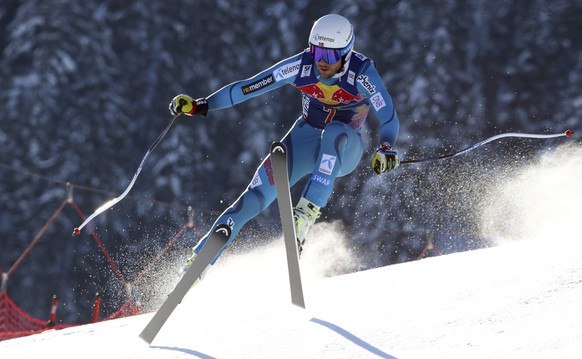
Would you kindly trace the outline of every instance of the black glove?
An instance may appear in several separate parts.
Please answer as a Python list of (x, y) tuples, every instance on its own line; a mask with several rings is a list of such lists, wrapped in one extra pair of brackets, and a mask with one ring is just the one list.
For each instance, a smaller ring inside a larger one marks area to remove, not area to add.
[(200, 98), (196, 100), (187, 95), (181, 94), (173, 98), (169, 105), (169, 109), (171, 114), (175, 116), (182, 114), (182, 113), (190, 116), (199, 114), (205, 116), (208, 111), (208, 104), (206, 98)]
[(400, 163), (397, 153), (389, 143), (386, 142), (376, 148), (376, 152), (373, 158), (372, 163), (372, 167), (377, 174), (380, 174), (384, 172), (394, 170)]

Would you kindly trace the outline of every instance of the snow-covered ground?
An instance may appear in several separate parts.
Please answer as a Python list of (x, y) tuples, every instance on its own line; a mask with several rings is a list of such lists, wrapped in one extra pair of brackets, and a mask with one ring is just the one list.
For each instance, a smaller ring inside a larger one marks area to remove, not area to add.
[[(43, 357), (76, 358), (397, 358), (580, 358), (582, 354), (582, 240), (580, 221), (582, 198), (582, 156), (579, 148), (547, 158), (498, 185), (499, 198), (480, 209), (484, 234), (503, 237), (506, 241), (497, 247), (437, 257), (355, 273), (326, 278), (321, 274), (334, 265), (349, 266), (349, 252), (340, 245), (345, 240), (334, 231), (332, 226), (323, 224), (314, 228), (313, 242), (302, 260), (307, 310), (291, 306), (282, 240), (277, 240), (268, 246), (222, 260), (208, 274), (202, 283), (192, 289), (150, 346), (137, 337), (152, 315), (147, 314), (56, 331), (0, 342), (0, 358), (39, 358)], [(511, 222), (503, 225), (509, 236), (496, 232), (493, 220)]]

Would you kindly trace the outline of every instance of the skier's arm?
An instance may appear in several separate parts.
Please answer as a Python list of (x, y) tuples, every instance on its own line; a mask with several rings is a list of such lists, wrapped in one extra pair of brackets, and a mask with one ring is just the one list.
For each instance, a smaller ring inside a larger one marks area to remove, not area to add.
[(302, 53), (301, 53), (281, 61), (267, 69), (245, 80), (237, 81), (225, 86), (211, 95), (207, 98), (209, 111), (217, 110), (233, 106), (247, 100), (278, 88), (286, 84), (292, 83), (299, 71), (299, 66)]
[(392, 99), (385, 86), (378, 72), (372, 63), (358, 76), (357, 85), (359, 92), (366, 95), (380, 125), (379, 131), (380, 143), (388, 143), (393, 147), (396, 143), (399, 131), (399, 120), (393, 104)]
[(207, 98), (200, 98), (195, 100), (188, 95), (182, 94), (178, 95), (171, 100), (169, 107), (170, 112), (175, 116), (185, 114), (190, 116), (195, 115), (202, 115), (206, 116), (207, 112), (233, 106), (244, 101), (293, 82), (299, 71), (302, 53), (300, 53), (281, 61), (265, 70), (248, 79), (235, 82), (225, 86), (211, 95)]
[(372, 168), (378, 174), (395, 169), (399, 165), (399, 161), (397, 153), (394, 148), (398, 136), (399, 128), (399, 120), (394, 107), (391, 96), (386, 89), (380, 76), (372, 63), (358, 76), (358, 89), (360, 93), (366, 94), (371, 107), (372, 107), (380, 124), (379, 134), (380, 140), (380, 146), (376, 147), (376, 152), (372, 160)]

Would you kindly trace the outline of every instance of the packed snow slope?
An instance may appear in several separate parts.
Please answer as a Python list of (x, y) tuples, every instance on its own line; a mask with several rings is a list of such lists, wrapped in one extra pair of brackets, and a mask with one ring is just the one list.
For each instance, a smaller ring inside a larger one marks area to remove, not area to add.
[[(498, 198), (480, 209), (484, 235), (504, 236), (504, 242), (492, 248), (442, 256), (349, 274), (327, 277), (323, 276), (336, 266), (350, 267), (350, 255), (344, 246), (345, 240), (335, 232), (332, 225), (321, 224), (314, 228), (311, 244), (302, 260), (307, 309), (303, 310), (290, 305), (284, 248), (280, 238), (269, 245), (219, 261), (202, 282), (191, 290), (150, 346), (137, 337), (153, 314), (148, 314), (44, 333), (32, 336), (0, 342), (0, 358), (42, 358), (49, 356), (64, 358), (237, 358), (528, 358), (580, 358), (582, 351), (582, 244), (579, 207), (582, 202), (582, 157), (578, 151), (558, 161), (543, 162), (519, 173), (497, 186)], [(502, 226), (507, 236), (493, 230), (493, 220), (511, 222)]]

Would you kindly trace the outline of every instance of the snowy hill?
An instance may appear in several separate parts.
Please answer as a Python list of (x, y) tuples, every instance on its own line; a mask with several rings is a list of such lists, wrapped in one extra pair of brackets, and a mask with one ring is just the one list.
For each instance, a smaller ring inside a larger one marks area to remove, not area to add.
[(283, 247), (278, 245), (260, 254), (255, 253), (231, 261), (208, 275), (204, 282), (190, 292), (150, 347), (137, 337), (152, 314), (55, 331), (0, 343), (1, 358), (32, 358), (55, 354), (63, 358), (325, 358), (578, 358), (582, 350), (582, 304), (582, 261), (578, 258), (582, 245), (549, 240), (526, 242), (434, 258), (325, 279), (309, 279), (306, 287), (307, 311), (291, 307), (284, 269), (269, 264), (284, 264)]
[(571, 148), (558, 157), (555, 153), (499, 184), (495, 200), (480, 210), (484, 233), (508, 240), (497, 247), (449, 255), (327, 278), (322, 274), (350, 269), (350, 254), (342, 244), (346, 241), (327, 223), (314, 227), (313, 239), (302, 260), (307, 309), (301, 310), (290, 305), (284, 249), (280, 237), (267, 246), (221, 259), (201, 284), (193, 288), (149, 347), (138, 336), (152, 314), (81, 326), (0, 342), (0, 358), (38, 358), (48, 356), (70, 358), (313, 358), (579, 358), (582, 352), (582, 260), (582, 240), (579, 223), (582, 198), (582, 157), (579, 150)]

